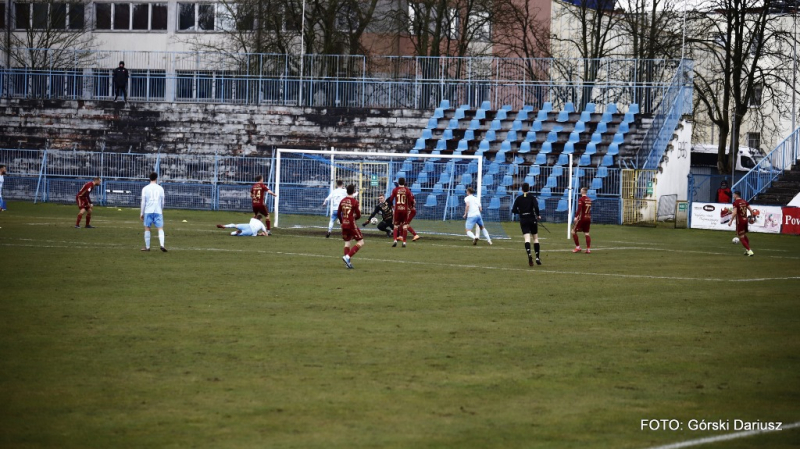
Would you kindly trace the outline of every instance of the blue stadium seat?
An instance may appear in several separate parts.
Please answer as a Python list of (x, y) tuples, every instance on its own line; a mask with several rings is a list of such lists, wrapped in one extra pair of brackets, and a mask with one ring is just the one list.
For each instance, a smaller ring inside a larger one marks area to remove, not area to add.
[(496, 119), (490, 123), (490, 130), (494, 130), (494, 131), (502, 129), (500, 120)]
[(547, 141), (542, 144), (542, 147), (539, 153), (542, 154), (547, 154), (551, 152), (552, 152), (552, 143), (548, 141)]
[(539, 176), (540, 174), (540, 166), (538, 165), (532, 165), (529, 170), (528, 175), (533, 176)]
[(572, 102), (567, 102), (564, 107), (563, 110), (569, 113), (575, 112), (575, 110), (574, 106)]
[(472, 184), (472, 175), (469, 173), (463, 173), (461, 177), (461, 184), (465, 185), (469, 185)]
[(618, 133), (626, 134), (630, 131), (628, 122), (624, 122), (624, 120), (620, 125), (618, 129)]
[(509, 164), (506, 170), (506, 174), (514, 176), (514, 175), (518, 174), (519, 170), (519, 168), (517, 164)]
[(630, 122), (631, 123), (635, 121), (635, 117), (633, 113), (629, 112), (627, 112), (624, 117), (622, 123), (626, 125), (626, 128)]
[(612, 113), (617, 113), (617, 107), (615, 103), (610, 103), (606, 105), (605, 111), (614, 114)]
[(513, 122), (512, 123), (511, 131), (518, 131), (522, 130), (522, 122), (518, 119)]
[(524, 158), (518, 155), (514, 157), (513, 164), (521, 164), (525, 162)]
[(569, 164), (569, 155), (567, 154), (561, 153), (558, 158), (556, 163), (560, 166), (564, 166)]
[(542, 121), (538, 120), (533, 122), (530, 130), (531, 131), (539, 132), (544, 130), (543, 129)]
[(459, 121), (457, 118), (453, 118), (449, 120), (448, 125), (448, 129), (459, 129), (460, 126)]
[(457, 184), (454, 190), (455, 195), (459, 195), (462, 196), (466, 195), (466, 189), (465, 185), (461, 184)]
[(532, 105), (523, 105), (522, 111), (530, 112), (534, 109)]
[(562, 154), (573, 154), (574, 152), (574, 142), (571, 141), (566, 143), (563, 152), (562, 150)]
[(501, 202), (499, 197), (495, 196), (490, 199), (490, 202), (488, 208), (496, 210), (500, 208), (501, 206)]
[(526, 142), (535, 142), (537, 138), (536, 133), (535, 131), (531, 130), (527, 132), (525, 139)]
[(526, 120), (528, 119), (529, 111), (529, 110), (522, 109), (517, 113), (516, 120), (519, 121)]
[(516, 141), (518, 140), (517, 136), (517, 132), (513, 130), (507, 132), (506, 139), (504, 140), (509, 141)]
[(585, 122), (591, 122), (591, 113), (587, 111), (583, 111), (581, 114), (580, 119), (580, 121)]
[(500, 153), (503, 153), (511, 151), (511, 142), (507, 140), (501, 142)]
[(505, 109), (501, 109), (499, 110), (498, 110), (495, 116), (495, 120), (497, 120), (499, 121), (507, 119), (507, 112)]
[(463, 140), (469, 141), (471, 140), (475, 140), (474, 133), (474, 131), (470, 129), (469, 129), (465, 131), (463, 138)]
[(587, 191), (587, 195), (590, 199), (594, 200), (597, 198), (597, 194), (595, 189), (588, 189)]
[(539, 110), (536, 117), (536, 121), (542, 121), (547, 120), (548, 115), (548, 111), (542, 109), (540, 110)]
[(633, 103), (629, 106), (628, 111), (630, 113), (637, 114), (640, 112), (639, 107), (640, 106), (636, 103)]
[(486, 185), (482, 185), (480, 190), (481, 192), (481, 197), (485, 198), (486, 197), (488, 196), (488, 189)]
[(591, 189), (596, 190), (601, 190), (603, 185), (603, 178), (600, 178), (594, 177), (591, 184)]
[(438, 183), (444, 185), (444, 184), (448, 184), (450, 181), (451, 174), (449, 172), (445, 171), (440, 174), (440, 177)]
[(443, 109), (441, 108), (436, 108), (433, 115), (433, 118), (443, 118), (444, 116)]
[(586, 131), (585, 122), (583, 121), (578, 121), (575, 125), (573, 129), (573, 132), (577, 133), (581, 133)]
[[(473, 160), (468, 164), (467, 171), (467, 173), (472, 174), (474, 174), (478, 172), (478, 165), (477, 161)], [(468, 184), (470, 183), (466, 183), (464, 184)]]
[(613, 155), (607, 154), (605, 155), (604, 155), (601, 162), (601, 166), (612, 166), (614, 162)]
[(624, 134), (619, 132), (615, 133), (615, 134), (612, 142), (615, 143), (620, 143), (620, 144), (624, 142)]
[(544, 102), (542, 108), (540, 109), (547, 111), (552, 111), (552, 102)]
[(566, 212), (568, 209), (568, 200), (563, 198), (562, 198), (558, 200), (556, 211), (557, 212)]
[(440, 101), (440, 103), (439, 108), (444, 109), (448, 109), (450, 108), (450, 104), (449, 100), (444, 100), (444, 99)]
[(596, 108), (596, 105), (593, 103), (587, 103), (584, 108), (584, 110), (585, 112), (594, 113)]
[(418, 138), (413, 149), (416, 150), (420, 150), (425, 149), (426, 145), (425, 140), (425, 138)]
[(445, 140), (449, 140), (454, 138), (453, 131), (452, 129), (445, 129), (442, 135), (441, 139)]
[(433, 117), (429, 119), (427, 125), (427, 129), (433, 129), (438, 127), (438, 119), (439, 118)]
[(546, 141), (549, 142), (557, 142), (558, 140), (558, 133), (555, 131), (550, 131), (547, 135)]
[(518, 151), (518, 154), (525, 154), (530, 153), (531, 149), (530, 144), (531, 143), (527, 141), (523, 141), (520, 145), (520, 147)]
[(564, 170), (564, 166), (560, 165), (556, 165), (552, 167), (552, 168), (550, 176), (555, 177), (559, 177), (563, 175)]
[(436, 207), (437, 205), (437, 199), (436, 195), (432, 194), (429, 194), (426, 199), (425, 206), (426, 207)]
[(494, 130), (490, 130), (488, 131), (487, 131), (484, 137), (484, 140), (486, 140), (490, 142), (493, 142), (497, 140), (496, 137), (496, 133)]
[(439, 151), (446, 150), (447, 148), (447, 140), (445, 139), (441, 139), (437, 141), (437, 146), (436, 144), (435, 150)]
[(481, 104), (481, 109), (485, 110), (489, 110), (491, 109), (491, 105), (490, 101), (486, 100), (488, 101), (483, 101)]
[(424, 184), (428, 182), (429, 180), (428, 176), (428, 172), (424, 171), (420, 172), (417, 178), (417, 182), (421, 183), (419, 184)]
[(406, 172), (402, 171), (398, 171), (395, 177), (395, 181), (400, 178), (406, 178)]
[(607, 152), (608, 155), (615, 155), (619, 154), (619, 143), (615, 142), (611, 144), (610, 144), (608, 149)]
[(586, 150), (584, 151), (584, 155), (588, 155), (589, 156), (596, 154), (596, 143), (594, 142), (590, 142), (587, 146)]
[(501, 185), (497, 187), (497, 188), (495, 191), (495, 196), (496, 194), (499, 198), (500, 197), (508, 195), (506, 186)]
[(551, 189), (557, 187), (558, 182), (557, 177), (549, 176), (546, 181), (545, 187)]
[(487, 186), (493, 186), (494, 184), (494, 176), (491, 174), (487, 174), (483, 176), (482, 185)]
[(608, 173), (608, 167), (604, 166), (602, 166), (598, 168), (596, 175), (596, 177), (603, 178), (607, 177)]
[(429, 129), (423, 129), (422, 134), (422, 138), (427, 139), (432, 139), (432, 131)]
[(535, 177), (529, 174), (524, 178), (523, 182), (527, 183), (530, 185), (534, 185), (535, 183)]
[(601, 121), (604, 122), (609, 122), (613, 120), (613, 113), (608, 111), (606, 111), (602, 114), (601, 119)]
[(479, 144), (478, 150), (477, 150), (476, 154), (481, 155), (486, 152), (490, 150), (490, 144), (488, 140), (484, 139)]
[(465, 118), (464, 109), (460, 108), (458, 108), (455, 112), (453, 120), (456, 120)]
[(486, 118), (485, 113), (486, 111), (483, 109), (478, 109), (474, 118), (474, 119), (479, 120), (483, 120)]
[(410, 189), (411, 191), (415, 196), (421, 193), (421, 186), (419, 182), (414, 182), (416, 183), (413, 183)]
[(565, 110), (563, 110), (558, 113), (556, 120), (558, 122), (567, 122), (569, 119), (569, 112)]
[(470, 122), (468, 130), (473, 130), (480, 129), (482, 125), (478, 119), (472, 119)]
[(419, 149), (416, 149), (416, 148), (409, 151), (409, 154), (419, 154)]
[(501, 110), (509, 111), (513, 110), (513, 109), (512, 105), (506, 104), (501, 107)]
[(539, 199), (539, 205), (540, 213), (544, 212), (547, 206), (547, 201), (546, 201), (548, 197), (542, 197), (541, 193), (540, 192)]
[(463, 139), (458, 142), (457, 150), (455, 150), (459, 153), (461, 153), (468, 150), (468, 143), (467, 139)]
[(591, 139), (591, 143), (598, 143), (602, 142), (602, 137), (601, 133), (597, 132), (596, 132), (592, 134)]
[(564, 130), (564, 127), (560, 125), (554, 125), (551, 131), (558, 133)]
[[(545, 198), (553, 196), (552, 195), (551, 190), (552, 189), (547, 187), (543, 187), (540, 192), (540, 197), (545, 197)], [(540, 202), (540, 210), (545, 208), (542, 206), (543, 202)]]
[(513, 179), (512, 175), (508, 174), (505, 174), (501, 183), (501, 186), (509, 187), (509, 186), (513, 185)]
[(411, 171), (413, 167), (412, 165), (412, 161), (409, 159), (405, 160), (404, 161), (400, 171), (410, 172)]
[(534, 164), (539, 165), (546, 165), (547, 163), (547, 156), (545, 153), (539, 152), (541, 153), (538, 153), (535, 159)]
[(438, 195), (443, 193), (443, 188), (442, 184), (438, 183), (435, 183), (432, 189), (432, 194)]
[(436, 169), (432, 160), (429, 159), (424, 163), (422, 172), (432, 172)]
[(580, 141), (580, 133), (575, 131), (574, 131), (570, 133), (568, 141), (570, 143), (575, 143)]
[(605, 122), (600, 122), (597, 126), (595, 130), (596, 133), (603, 133), (607, 132), (607, 123)]
[(581, 168), (579, 168), (578, 167), (577, 172), (575, 176), (578, 178), (581, 178), (585, 176), (585, 170)]
[(486, 174), (490, 174), (492, 175), (499, 174), (500, 168), (499, 163), (497, 162), (492, 162), (488, 167)]
[(589, 166), (591, 163), (591, 157), (589, 156), (590, 155), (584, 154), (580, 156), (579, 165), (582, 166)]

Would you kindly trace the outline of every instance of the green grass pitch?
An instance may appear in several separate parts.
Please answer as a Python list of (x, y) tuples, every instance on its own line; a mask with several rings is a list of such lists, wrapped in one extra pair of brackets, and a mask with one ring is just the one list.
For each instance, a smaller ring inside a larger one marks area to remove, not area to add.
[[(468, 238), (425, 236), (405, 249), (390, 247), (391, 240), (367, 230), (365, 247), (353, 258), (354, 270), (345, 269), (338, 232), (328, 239), (319, 231), (275, 229), (271, 238), (233, 238), (214, 224), (247, 221), (247, 214), (170, 210), (165, 213), (168, 253), (138, 251), (144, 242), (137, 210), (97, 207), (92, 222), (96, 229), (73, 229), (76, 207), (12, 202), (0, 222), (0, 448), (646, 448), (735, 432), (689, 430), (690, 419), (797, 423), (800, 414), (800, 237), (751, 234), (755, 258), (742, 257), (742, 246), (730, 244), (734, 233), (593, 225), (593, 255), (573, 254), (562, 224), (542, 234), (542, 266), (529, 268), (516, 223), (503, 225), (511, 239), (473, 246)], [(800, 447), (800, 427), (707, 445), (713, 448)], [(644, 419), (675, 419), (682, 424), (681, 430), (641, 430)]]

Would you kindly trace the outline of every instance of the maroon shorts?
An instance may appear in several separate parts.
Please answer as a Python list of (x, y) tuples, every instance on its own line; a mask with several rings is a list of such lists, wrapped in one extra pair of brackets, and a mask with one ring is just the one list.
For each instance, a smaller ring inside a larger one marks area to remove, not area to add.
[(417, 209), (412, 209), (409, 213), (407, 219), (407, 224), (411, 222), (415, 216), (417, 211), (415, 210)]
[(76, 197), (76, 201), (79, 208), (80, 209), (87, 209), (87, 210), (92, 207), (91, 201), (87, 198), (80, 197)]
[(407, 217), (409, 216), (409, 211), (403, 210), (394, 210), (394, 218), (393, 222), (394, 226), (402, 226), (408, 223), (411, 220)]
[(740, 220), (736, 219), (736, 228), (737, 234), (747, 233), (749, 228), (747, 220)]
[(266, 217), (269, 215), (266, 205), (262, 204), (253, 204), (252, 207), (254, 214), (254, 215), (259, 213)]
[(582, 219), (576, 223), (575, 230), (575, 232), (582, 232), (586, 233), (590, 232), (591, 219)]
[(361, 231), (357, 227), (354, 229), (342, 229), (342, 237), (344, 241), (357, 240), (355, 241), (364, 240)]

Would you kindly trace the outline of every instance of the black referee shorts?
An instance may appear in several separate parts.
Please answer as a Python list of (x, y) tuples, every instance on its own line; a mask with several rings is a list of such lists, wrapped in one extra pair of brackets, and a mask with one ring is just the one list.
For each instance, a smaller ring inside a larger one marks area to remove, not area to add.
[(521, 217), (520, 224), (521, 230), (523, 234), (538, 234), (538, 222), (533, 218), (529, 218)]

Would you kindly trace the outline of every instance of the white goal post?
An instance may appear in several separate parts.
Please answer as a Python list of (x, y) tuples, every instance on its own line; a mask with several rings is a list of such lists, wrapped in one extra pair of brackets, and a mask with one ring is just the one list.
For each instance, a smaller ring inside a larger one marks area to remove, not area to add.
[[(279, 228), (280, 224), (282, 186), (287, 182), (287, 177), (291, 174), (283, 172), (292, 169), (286, 167), (290, 155), (302, 155), (315, 158), (321, 162), (323, 158), (326, 164), (330, 164), (329, 177), (326, 183), (332, 190), (337, 177), (335, 169), (342, 164), (350, 164), (354, 163), (371, 164), (401, 165), (408, 160), (447, 162), (453, 161), (455, 167), (455, 162), (462, 161), (475, 161), (477, 165), (477, 172), (474, 180), (477, 184), (476, 193), (479, 199), (481, 198), (483, 165), (483, 157), (479, 155), (461, 155), (396, 153), (364, 151), (339, 151), (332, 147), (330, 150), (314, 150), (283, 148), (277, 148), (276, 165), (275, 192), (277, 196), (274, 207), (274, 226)], [(393, 183), (397, 174), (401, 169), (395, 171), (391, 170), (387, 183)], [(292, 177), (302, 179), (303, 173), (292, 172)], [(406, 186), (410, 187), (414, 179), (409, 175), (410, 179)], [(318, 177), (321, 175), (317, 171), (314, 176)], [(321, 208), (320, 204), (314, 206)], [(309, 178), (307, 182), (313, 182)], [(318, 178), (315, 182), (319, 182)]]

